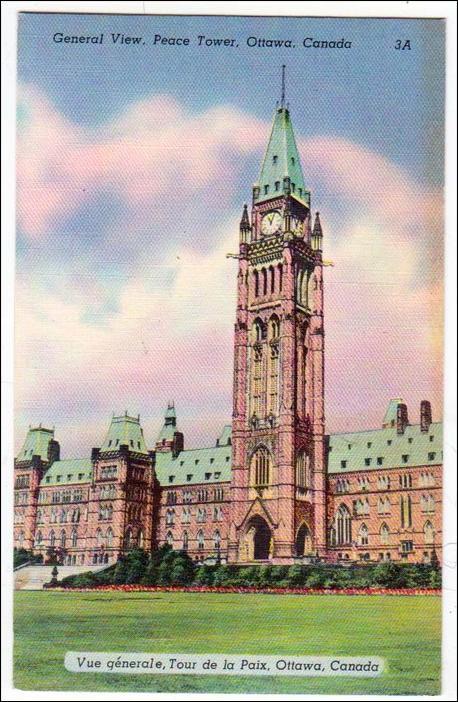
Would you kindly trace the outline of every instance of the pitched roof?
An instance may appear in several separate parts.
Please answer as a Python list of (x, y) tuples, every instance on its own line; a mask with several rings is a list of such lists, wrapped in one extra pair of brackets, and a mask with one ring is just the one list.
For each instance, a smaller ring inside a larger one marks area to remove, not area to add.
[(122, 445), (126, 445), (133, 451), (147, 454), (148, 452), (143, 434), (143, 430), (140, 424), (139, 417), (128, 416), (127, 413), (125, 415), (112, 418), (109, 429), (101, 448), (101, 452), (117, 450)]
[(156, 453), (156, 474), (159, 482), (163, 487), (177, 485), (192, 485), (202, 483), (210, 483), (230, 481), (231, 477), (231, 445), (224, 445), (215, 447), (187, 450), (181, 452), (174, 458), (172, 453)]
[(441, 464), (443, 459), (442, 450), (442, 423), (438, 422), (431, 424), (428, 432), (422, 432), (420, 425), (408, 425), (403, 434), (398, 434), (396, 427), (387, 427), (382, 429), (336, 434), (329, 435), (328, 473), (333, 474), (345, 473), (353, 471), (364, 471)]
[(31, 460), (33, 455), (38, 455), (42, 460), (47, 461), (48, 459), (48, 451), (49, 443), (54, 437), (54, 429), (47, 429), (40, 426), (39, 427), (33, 428), (29, 428), (22, 448), (17, 457), (17, 461), (22, 461)]
[(305, 187), (301, 165), (288, 108), (280, 107), (276, 111), (270, 137), (263, 161), (258, 182), (260, 189), (260, 200), (266, 199), (266, 194), (270, 197), (275, 197), (276, 189), (275, 184), (279, 183), (280, 192), (283, 190), (283, 179), (288, 176), (291, 181), (291, 190), (295, 197), (309, 204), (310, 200), (310, 193)]
[(86, 483), (90, 481), (92, 476), (92, 463), (91, 459), (84, 458), (80, 459), (67, 459), (55, 461), (44, 474), (42, 479), (40, 485), (44, 487), (48, 486), (63, 485)]

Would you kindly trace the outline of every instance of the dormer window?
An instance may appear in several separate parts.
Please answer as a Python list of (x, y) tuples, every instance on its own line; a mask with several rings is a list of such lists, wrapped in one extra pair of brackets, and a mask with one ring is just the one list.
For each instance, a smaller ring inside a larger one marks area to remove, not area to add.
[(365, 458), (365, 464), (366, 466), (370, 466), (371, 464), (371, 458)]
[(347, 461), (345, 460), (341, 460), (341, 467), (342, 469), (346, 468), (347, 464)]
[(275, 191), (279, 191), (280, 189), (280, 181), (276, 181), (275, 184)]
[(303, 194), (302, 188), (300, 188), (298, 189), (299, 195), (301, 198)]
[(368, 448), (371, 448), (372, 446), (372, 442), (368, 442), (367, 445)]
[(229, 462), (230, 460), (230, 456), (226, 456), (226, 462)]
[(168, 477), (169, 483), (173, 483), (175, 478), (175, 475), (169, 475), (169, 479)]
[(132, 439), (131, 438), (130, 443), (131, 447), (134, 447), (134, 443)]
[(273, 155), (273, 164), (276, 164), (278, 161), (278, 157), (277, 155)]
[(295, 165), (295, 158), (293, 157), (291, 157), (291, 161), (292, 165)]
[(109, 448), (112, 444), (112, 440), (110, 439), (108, 443)]
[(210, 464), (213, 464), (214, 463), (214, 459), (212, 456), (210, 459)]
[(199, 459), (195, 459), (195, 465), (198, 465), (199, 463)]
[(265, 185), (264, 188), (264, 194), (267, 195), (269, 191), (269, 185)]
[(214, 477), (216, 478), (214, 479), (219, 479), (221, 475), (221, 473), (219, 472), (215, 472)]
[(205, 473), (205, 480), (209, 480), (211, 479), (211, 475), (213, 474), (210, 473)]
[(295, 183), (291, 183), (291, 190), (294, 194), (295, 190)]
[(187, 481), (190, 482), (192, 480), (193, 474), (187, 474)]

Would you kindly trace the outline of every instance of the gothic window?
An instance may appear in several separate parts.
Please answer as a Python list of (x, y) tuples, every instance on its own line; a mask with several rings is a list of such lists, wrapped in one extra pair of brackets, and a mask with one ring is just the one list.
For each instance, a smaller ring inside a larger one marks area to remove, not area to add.
[(280, 181), (276, 181), (275, 184), (275, 190), (278, 191), (280, 190)]
[(50, 542), (50, 546), (53, 547), (55, 546), (55, 539), (56, 539), (54, 530), (51, 530), (49, 538)]
[(401, 495), (400, 500), (401, 528), (407, 528), (412, 526), (412, 501), (410, 496), (405, 497)]
[(175, 516), (175, 511), (172, 509), (168, 509), (166, 513), (166, 525), (172, 525), (174, 524)]
[(217, 551), (219, 551), (221, 546), (221, 535), (219, 531), (220, 530), (216, 530), (213, 537), (214, 547)]
[(40, 530), (36, 533), (35, 540), (35, 544), (36, 546), (40, 546), (43, 540), (42, 532)]
[[(296, 486), (301, 494), (311, 487), (311, 475), (310, 458), (304, 451), (300, 451), (297, 456), (296, 461)], [(338, 491), (341, 491), (341, 485), (338, 485)]]
[(77, 531), (75, 528), (72, 530), (71, 541), (72, 547), (76, 547), (77, 545)]
[(279, 275), (279, 292), (282, 292), (283, 288), (283, 265), (281, 264), (280, 263), (278, 267)]
[(380, 529), (380, 540), (383, 545), (389, 545), (390, 541), (390, 532), (388, 526), (384, 523), (383, 523)]
[(279, 373), (279, 348), (278, 343), (273, 343), (270, 347), (269, 370), (269, 382), (268, 395), (269, 403), (268, 414), (274, 416), (278, 415), (278, 395)]
[(183, 532), (182, 545), (183, 552), (188, 550), (188, 547), (189, 539), (188, 534), (187, 531)]
[(254, 285), (254, 296), (257, 297), (259, 296), (259, 274), (257, 270), (256, 269), (253, 273)]
[(262, 283), (262, 287), (263, 295), (267, 295), (268, 289), (268, 283), (267, 272), (265, 268), (261, 268)]
[(270, 292), (273, 293), (275, 292), (275, 274), (274, 269), (271, 265), (269, 268), (270, 288)]
[(113, 545), (113, 530), (109, 527), (106, 534), (106, 544), (109, 548), (110, 547)]
[(251, 460), (251, 469), (253, 485), (256, 487), (266, 487), (270, 484), (271, 474), (271, 463), (270, 454), (266, 447), (261, 446), (254, 453)]
[(435, 535), (433, 526), (429, 520), (425, 524), (423, 529), (424, 537), (425, 544), (433, 544), (435, 539)]
[(270, 320), (269, 327), (269, 336), (270, 340), (276, 340), (279, 338), (280, 334), (280, 322), (277, 316), (273, 315)]
[(338, 509), (335, 520), (335, 543), (338, 545), (351, 543), (351, 515), (346, 505), (342, 504)]
[(220, 506), (216, 506), (215, 508), (214, 506), (213, 517), (213, 521), (221, 521), (222, 519), (222, 509)]
[(423, 512), (427, 512), (431, 513), (435, 511), (435, 501), (433, 496), (431, 495), (423, 495), (421, 498), (421, 509)]
[(142, 530), (139, 530), (137, 538), (137, 542), (138, 548), (142, 549), (144, 545), (144, 535)]
[(197, 535), (198, 547), (199, 550), (203, 550), (205, 547), (205, 543), (204, 534), (202, 530), (199, 530)]
[(359, 546), (368, 545), (369, 541), (368, 529), (366, 525), (364, 523), (360, 528), (358, 534), (358, 544)]
[(125, 545), (127, 549), (133, 548), (134, 546), (134, 542), (132, 529), (128, 528), (125, 534)]
[(253, 413), (259, 417), (262, 411), (262, 360), (263, 360), (261, 347), (255, 347), (253, 351)]
[(66, 547), (66, 534), (65, 530), (62, 530), (61, 533), (60, 544), (63, 549)]

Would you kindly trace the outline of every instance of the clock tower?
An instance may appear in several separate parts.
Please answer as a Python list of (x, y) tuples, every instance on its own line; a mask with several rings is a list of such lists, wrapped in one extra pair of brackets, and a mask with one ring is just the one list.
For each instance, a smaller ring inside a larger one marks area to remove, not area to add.
[(271, 133), (258, 181), (253, 188), (251, 217), (245, 204), (240, 225), (237, 310), (235, 328), (233, 418), (233, 465), (231, 495), (231, 516), (228, 557), (231, 562), (267, 562), (286, 564), (301, 556), (323, 557), (326, 546), (324, 429), (324, 333), (322, 259), (322, 230), (318, 212), (312, 225), (310, 194), (305, 184), (289, 111), (283, 98), (276, 109)]

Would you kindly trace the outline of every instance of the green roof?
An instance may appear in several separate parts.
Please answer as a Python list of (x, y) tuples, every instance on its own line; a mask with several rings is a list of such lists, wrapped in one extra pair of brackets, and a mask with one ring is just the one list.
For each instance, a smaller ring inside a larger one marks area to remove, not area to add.
[(76, 484), (90, 482), (92, 475), (92, 464), (91, 459), (83, 458), (81, 459), (67, 459), (54, 462), (45, 473), (41, 481), (40, 485), (45, 487), (48, 486)]
[(289, 112), (287, 108), (281, 106), (276, 111), (269, 141), (262, 165), (257, 185), (260, 189), (259, 199), (264, 200), (283, 193), (283, 179), (288, 176), (291, 181), (291, 191), (294, 196), (308, 204), (310, 203), (310, 193), (306, 190), (299, 155), (297, 148)]
[(121, 445), (126, 445), (130, 450), (141, 453), (148, 453), (139, 418), (126, 415), (112, 418), (108, 432), (100, 450), (103, 452), (118, 450)]
[(403, 402), (402, 398), (397, 398), (390, 400), (384, 417), (382, 426), (385, 428), (391, 426), (395, 426), (397, 421), (397, 415), (398, 405)]
[(334, 474), (361, 471), (386, 469), (441, 464), (443, 459), (442, 434), (442, 423), (431, 423), (428, 432), (422, 432), (420, 425), (408, 425), (403, 434), (398, 434), (396, 427), (387, 427), (382, 429), (348, 433), (334, 434), (329, 436), (328, 474)]
[(54, 437), (54, 429), (47, 429), (40, 426), (36, 428), (29, 428), (22, 448), (17, 457), (17, 461), (22, 461), (31, 460), (33, 455), (38, 455), (42, 460), (47, 461), (48, 459), (48, 447), (50, 442)]
[(231, 446), (222, 446), (189, 450), (182, 451), (174, 458), (171, 453), (156, 453), (156, 474), (159, 482), (163, 487), (177, 485), (215, 483), (230, 481), (231, 477)]
[(226, 446), (231, 444), (232, 426), (229, 424), (224, 426), (222, 431), (218, 439), (217, 445), (220, 446)]
[(169, 403), (165, 414), (164, 423), (162, 428), (158, 436), (157, 441), (158, 443), (164, 441), (172, 441), (174, 437), (175, 432), (177, 432), (176, 421), (176, 412), (173, 403)]

